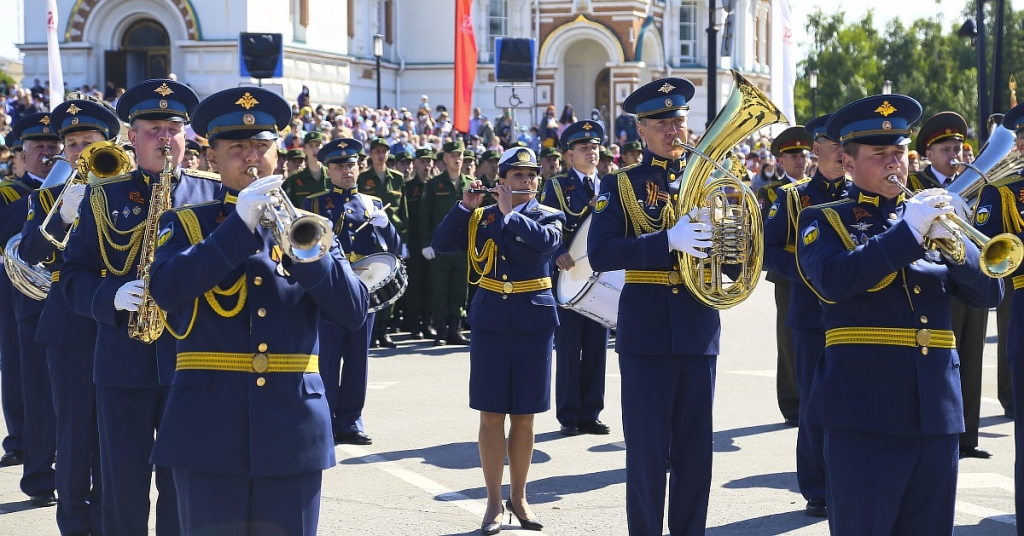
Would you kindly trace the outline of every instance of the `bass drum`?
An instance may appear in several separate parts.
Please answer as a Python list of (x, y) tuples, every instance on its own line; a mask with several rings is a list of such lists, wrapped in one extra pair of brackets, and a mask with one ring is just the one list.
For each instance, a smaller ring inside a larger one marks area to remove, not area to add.
[(591, 217), (587, 217), (580, 224), (567, 250), (576, 263), (571, 270), (558, 270), (556, 276), (555, 299), (559, 306), (572, 310), (610, 329), (616, 329), (619, 298), (625, 282), (625, 270), (598, 273), (593, 271), (587, 255), (587, 243)]
[(398, 257), (389, 253), (375, 253), (367, 256), (353, 263), (352, 268), (354, 272), (368, 289), (369, 295), (369, 304), (368, 313), (377, 312), (398, 300), (406, 290), (408, 282), (404, 265)]

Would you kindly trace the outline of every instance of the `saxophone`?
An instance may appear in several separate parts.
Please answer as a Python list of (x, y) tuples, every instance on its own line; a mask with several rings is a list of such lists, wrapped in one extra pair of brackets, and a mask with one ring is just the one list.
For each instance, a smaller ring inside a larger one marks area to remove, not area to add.
[(164, 315), (153, 299), (149, 290), (151, 266), (154, 260), (159, 228), (159, 220), (162, 214), (172, 208), (171, 192), (173, 167), (170, 147), (165, 145), (162, 151), (165, 161), (157, 182), (152, 188), (140, 253), (137, 278), (143, 280), (143, 290), (142, 303), (137, 311), (130, 312), (128, 323), (129, 337), (150, 345), (160, 337), (164, 329)]

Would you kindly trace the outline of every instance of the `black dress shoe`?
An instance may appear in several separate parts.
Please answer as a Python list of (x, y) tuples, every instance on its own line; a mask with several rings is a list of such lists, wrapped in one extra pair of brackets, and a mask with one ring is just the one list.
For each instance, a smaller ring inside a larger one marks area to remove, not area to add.
[(567, 436), (578, 436), (581, 432), (578, 426), (572, 425), (562, 425), (560, 429), (560, 434)]
[(825, 499), (812, 499), (807, 502), (805, 513), (812, 517), (824, 518), (828, 518), (826, 503)]
[(335, 444), (370, 445), (372, 444), (372, 439), (363, 432), (355, 432), (353, 433), (339, 434), (335, 436)]
[(972, 458), (987, 459), (992, 457), (992, 454), (990, 452), (980, 448), (976, 446), (972, 447), (961, 447), (959, 456), (962, 460), (962, 458)]
[(385, 333), (378, 338), (379, 346), (387, 348), (396, 348), (397, 344), (393, 341), (387, 333)]
[(6, 467), (20, 465), (23, 463), (23, 457), (21, 451), (11, 451), (4, 454), (0, 459), (0, 467)]
[(580, 432), (585, 434), (600, 435), (606, 435), (610, 433), (610, 428), (599, 420), (595, 420), (593, 421), (586, 421), (580, 422), (578, 427)]
[(543, 525), (536, 519), (527, 519), (520, 516), (513, 507), (510, 499), (507, 499), (505, 506), (510, 512), (510, 523), (513, 515), (519, 522), (522, 529), (526, 530), (539, 531), (543, 529)]
[(29, 501), (33, 506), (40, 507), (48, 507), (53, 506), (57, 503), (57, 499), (52, 492), (51, 493), (34, 496), (29, 496)]

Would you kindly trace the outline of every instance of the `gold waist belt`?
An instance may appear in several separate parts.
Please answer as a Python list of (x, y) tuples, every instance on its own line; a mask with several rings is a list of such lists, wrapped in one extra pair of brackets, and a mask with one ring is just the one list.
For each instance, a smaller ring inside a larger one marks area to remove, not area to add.
[(59, 271), (55, 271), (51, 273), (51, 282), (58, 282), (59, 280)]
[(1015, 290), (1024, 287), (1024, 274), (1019, 276), (1013, 276), (1012, 281), (1013, 287)]
[(302, 354), (233, 353), (209, 352), (185, 352), (177, 354), (176, 370), (207, 370), (258, 373), (296, 372), (303, 373), (319, 373), (318, 355)]
[(366, 256), (355, 253), (347, 253), (346, 256), (348, 260), (350, 263), (354, 263), (360, 260)]
[(938, 330), (903, 328), (867, 327), (832, 328), (826, 332), (826, 347), (843, 344), (869, 344), (952, 349), (956, 348), (955, 334), (950, 330)]
[(502, 294), (509, 294), (540, 291), (552, 288), (551, 277), (546, 277), (523, 281), (500, 281), (486, 277), (482, 277), (479, 282), (479, 288)]
[(625, 275), (625, 283), (653, 284), (670, 286), (682, 284), (682, 277), (679, 271), (655, 271), (633, 270), (626, 270)]

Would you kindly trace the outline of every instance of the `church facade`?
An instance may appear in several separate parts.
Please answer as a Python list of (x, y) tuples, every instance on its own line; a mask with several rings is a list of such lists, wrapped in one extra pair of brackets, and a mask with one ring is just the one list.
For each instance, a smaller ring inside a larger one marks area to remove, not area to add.
[[(292, 102), (306, 85), (314, 103), (376, 105), (377, 77), (372, 36), (383, 35), (380, 82), (382, 105), (414, 107), (425, 93), (433, 105), (453, 102), (454, 0), (57, 0), (60, 21), (58, 31), (66, 87), (112, 83), (123, 88), (148, 78), (174, 74), (204, 96), (223, 88), (257, 82), (239, 75), (238, 33), (243, 32), (281, 32), (284, 41), (283, 78), (263, 80), (280, 86), (286, 98)], [(720, 24), (718, 51), (718, 87), (707, 88), (708, 0), (474, 0), (473, 19), (479, 59), (473, 105), (491, 116), (507, 104), (509, 88), (494, 79), (494, 39), (499, 36), (536, 38), (536, 87), (516, 89), (529, 108), (516, 111), (536, 117), (550, 104), (559, 111), (568, 102), (582, 119), (595, 107), (614, 119), (624, 98), (642, 84), (663, 76), (683, 76), (693, 81), (698, 90), (691, 104), (691, 124), (704, 125), (708, 90), (718, 92), (721, 104), (730, 91), (729, 68), (737, 69), (765, 91), (769, 92), (771, 0), (717, 0), (730, 8), (715, 15)], [(45, 2), (25, 2), (24, 74), (26, 82), (47, 77)]]

